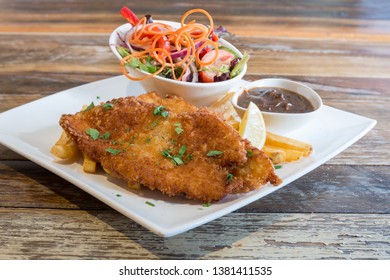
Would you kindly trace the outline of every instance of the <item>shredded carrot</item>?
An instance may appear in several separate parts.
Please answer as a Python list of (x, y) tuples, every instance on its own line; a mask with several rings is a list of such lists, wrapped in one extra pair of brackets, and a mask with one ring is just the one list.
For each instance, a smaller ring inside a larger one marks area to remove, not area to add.
[[(214, 24), (211, 15), (206, 11), (202, 9), (191, 9), (182, 16), (180, 21), (181, 27), (176, 30), (172, 27), (166, 24), (159, 22), (146, 24), (146, 17), (141, 18), (133, 28), (134, 30), (129, 39), (129, 44), (146, 50), (142, 51), (135, 51), (121, 60), (121, 68), (126, 77), (130, 79), (139, 81), (157, 75), (163, 71), (165, 67), (170, 67), (172, 71), (173, 79), (177, 80), (181, 80), (187, 69), (190, 63), (195, 62), (201, 67), (207, 66), (215, 62), (218, 56), (218, 46), (220, 45), (209, 38), (213, 31)], [(150, 56), (159, 64), (159, 70), (154, 73), (141, 77), (134, 77), (129, 74), (126, 68), (126, 64), (133, 58), (141, 59)], [(216, 54), (211, 60), (202, 62), (200, 58), (201, 51), (208, 46), (212, 47), (216, 50)], [(198, 23), (194, 19), (185, 24), (186, 18), (195, 13), (200, 13), (205, 15), (209, 21), (208, 26)], [(171, 55), (172, 48), (175, 52), (186, 50), (186, 54), (180, 59), (174, 61)], [(181, 75), (177, 77), (175, 73), (175, 68), (180, 66), (183, 68)], [(162, 46), (160, 42), (164, 42), (166, 45)]]
[[(210, 14), (206, 11), (202, 9), (193, 9), (188, 11), (182, 16), (181, 21), (181, 25), (184, 26), (185, 24), (185, 20), (190, 14), (197, 13), (203, 13), (208, 18), (210, 22), (209, 29), (207, 36), (209, 36), (213, 30), (214, 24), (213, 25), (213, 20)], [(189, 23), (195, 23), (195, 21), (193, 21)]]

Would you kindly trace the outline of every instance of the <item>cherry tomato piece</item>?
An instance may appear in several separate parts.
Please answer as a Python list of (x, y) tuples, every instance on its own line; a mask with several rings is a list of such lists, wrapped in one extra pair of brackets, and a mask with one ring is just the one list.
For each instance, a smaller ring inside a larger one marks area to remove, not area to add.
[[(202, 82), (207, 83), (214, 82), (214, 78), (215, 76), (219, 76), (228, 71), (229, 71), (231, 62), (235, 57), (232, 53), (226, 50), (224, 50), (220, 49), (219, 51), (218, 49), (218, 56), (217, 60), (210, 65), (204, 67), (205, 70), (199, 72), (199, 77), (201, 81)], [(215, 56), (217, 51), (213, 50), (205, 54), (201, 60), (203, 62), (211, 61)]]
[(139, 21), (138, 17), (136, 16), (134, 12), (127, 7), (124, 6), (120, 11), (121, 15), (129, 21), (132, 25), (136, 25)]

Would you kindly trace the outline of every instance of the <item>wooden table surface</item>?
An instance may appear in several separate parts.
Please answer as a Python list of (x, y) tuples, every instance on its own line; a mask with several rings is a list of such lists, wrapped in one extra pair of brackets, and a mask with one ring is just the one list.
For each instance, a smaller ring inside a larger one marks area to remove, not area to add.
[(121, 74), (117, 60), (108, 48), (108, 36), (115, 27), (125, 22), (118, 13), (122, 5), (127, 5), (139, 15), (152, 14), (154, 18), (170, 20), (177, 19), (186, 11), (195, 7), (202, 7), (211, 13), (217, 25), (222, 25), (235, 35), (229, 40), (241, 50), (249, 53), (251, 58), (245, 80), (253, 80), (268, 77), (283, 77), (303, 82), (318, 91), (327, 105), (378, 120), (377, 125), (359, 141), (323, 165), (278, 191), (223, 217), (187, 232), (170, 238), (162, 238), (147, 230), (66, 181), (0, 144), (0, 259), (289, 259), (390, 259), (390, 102), (390, 5), (388, 0), (338, 0), (260, 1), (255, 0), (235, 1), (103, 1), (63, 1), (47, 0), (38, 2), (25, 0), (17, 1), (0, 0), (0, 113), (7, 110), (69, 88)]

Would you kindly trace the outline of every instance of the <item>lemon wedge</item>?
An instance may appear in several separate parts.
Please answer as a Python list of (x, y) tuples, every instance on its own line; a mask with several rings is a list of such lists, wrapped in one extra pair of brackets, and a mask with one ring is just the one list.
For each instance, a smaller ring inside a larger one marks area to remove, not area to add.
[(263, 148), (266, 138), (266, 130), (264, 120), (260, 110), (253, 102), (250, 102), (248, 107), (245, 112), (239, 127), (239, 133), (241, 137), (246, 139), (250, 141), (252, 145), (259, 149)]

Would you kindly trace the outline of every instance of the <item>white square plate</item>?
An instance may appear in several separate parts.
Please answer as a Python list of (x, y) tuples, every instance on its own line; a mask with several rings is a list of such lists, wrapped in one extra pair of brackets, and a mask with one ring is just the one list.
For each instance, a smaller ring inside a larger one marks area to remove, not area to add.
[[(58, 124), (59, 117), (65, 113), (76, 113), (84, 104), (97, 103), (119, 97), (142, 94), (144, 91), (140, 84), (129, 80), (123, 76), (119, 76), (84, 85), (57, 93), (24, 105), (0, 114), (0, 143), (19, 153), (34, 162), (67, 180), (158, 235), (166, 237), (172, 236), (186, 231), (225, 215), (283, 187), (319, 166), (350, 146), (375, 126), (377, 121), (325, 106), (316, 119), (298, 132), (288, 135), (312, 144), (315, 152), (309, 157), (295, 163), (286, 164), (275, 172), (284, 180), (279, 187), (266, 186), (258, 190), (238, 195), (230, 195), (218, 202), (206, 207), (199, 203), (180, 198), (170, 198), (157, 191), (143, 190), (139, 192), (126, 189), (126, 183), (111, 178), (102, 171), (95, 174), (87, 174), (83, 172), (80, 162), (64, 164), (56, 160), (49, 152), (51, 147), (56, 142), (62, 130)], [(248, 83), (242, 80), (242, 85)]]

